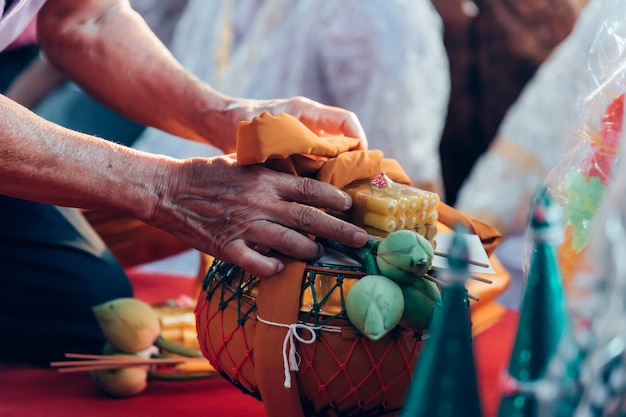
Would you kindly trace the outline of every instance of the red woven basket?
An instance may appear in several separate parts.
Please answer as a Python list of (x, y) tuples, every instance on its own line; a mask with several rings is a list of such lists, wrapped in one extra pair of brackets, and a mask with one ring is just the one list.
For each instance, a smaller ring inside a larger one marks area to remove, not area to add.
[[(300, 368), (295, 374), (294, 384), (298, 389), (304, 416), (366, 416), (395, 415), (400, 411), (410, 384), (415, 364), (423, 344), (423, 334), (419, 331), (398, 327), (381, 339), (375, 342), (362, 335), (352, 326), (345, 313), (345, 297), (353, 283), (366, 274), (362, 266), (343, 261), (339, 263), (312, 262), (306, 265), (301, 281), (300, 293), (292, 296), (300, 298), (299, 323), (307, 325), (311, 330), (299, 328), (299, 337), (313, 343), (295, 342)], [(257, 289), (260, 281), (234, 265), (215, 260), (208, 271), (196, 309), (199, 342), (204, 355), (221, 374), (242, 391), (262, 400), (255, 376), (255, 334), (258, 322), (256, 301)], [(311, 342), (312, 332), (315, 336)]]

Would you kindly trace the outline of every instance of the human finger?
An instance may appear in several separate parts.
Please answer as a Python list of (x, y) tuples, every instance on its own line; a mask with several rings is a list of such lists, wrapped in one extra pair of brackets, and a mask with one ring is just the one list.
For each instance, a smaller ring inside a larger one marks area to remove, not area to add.
[[(324, 251), (323, 247), (308, 236), (279, 224), (271, 222), (258, 222), (249, 228), (248, 233), (248, 237), (249, 242), (255, 242), (252, 248), (263, 254), (268, 255), (272, 252), (277, 252), (287, 256), (303, 260), (310, 260), (317, 259), (323, 255)], [(259, 246), (265, 250), (259, 250)]]
[(230, 242), (223, 247), (220, 256), (220, 260), (230, 263), (236, 264), (250, 274), (260, 278), (266, 278), (275, 275), (284, 269), (284, 264), (282, 260), (277, 257), (269, 256), (261, 253), (257, 250), (249, 246), (244, 240), (238, 239)]
[(342, 212), (352, 207), (352, 200), (350, 196), (333, 185), (308, 178), (293, 176), (280, 189), (280, 195), (285, 202), (296, 202), (301, 204), (282, 203), (275, 208), (279, 216), (276, 221), (290, 228), (334, 240), (352, 247), (362, 247), (367, 241), (367, 233), (360, 227), (327, 214), (317, 208), (330, 209)]
[(298, 96), (290, 99), (286, 107), (286, 111), (294, 115), (311, 130), (319, 135), (343, 135), (359, 139), (361, 144), (355, 149), (368, 149), (368, 142), (364, 130), (356, 114), (348, 110), (337, 107), (325, 105), (302, 96)]

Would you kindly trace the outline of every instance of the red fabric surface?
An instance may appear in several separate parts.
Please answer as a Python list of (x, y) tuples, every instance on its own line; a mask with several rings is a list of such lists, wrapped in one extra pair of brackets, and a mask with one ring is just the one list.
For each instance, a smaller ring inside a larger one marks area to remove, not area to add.
[[(141, 395), (126, 399), (111, 399), (97, 389), (87, 373), (70, 373), (62, 374), (53, 369), (46, 369), (0, 363), (0, 417), (115, 417), (119, 416), (148, 417), (159, 416), (163, 417), (206, 416), (235, 417), (264, 417), (263, 406), (259, 401), (242, 393), (221, 377), (213, 379), (181, 382), (151, 381), (147, 389)], [(477, 336), (474, 345), (484, 417), (491, 417), (496, 415), (499, 398), (498, 389), (498, 377), (508, 361), (517, 323), (517, 312), (509, 311), (496, 325)], [(148, 274), (130, 270), (136, 297), (149, 302), (156, 302), (176, 297), (181, 294), (191, 295), (193, 288), (193, 279), (157, 274)]]

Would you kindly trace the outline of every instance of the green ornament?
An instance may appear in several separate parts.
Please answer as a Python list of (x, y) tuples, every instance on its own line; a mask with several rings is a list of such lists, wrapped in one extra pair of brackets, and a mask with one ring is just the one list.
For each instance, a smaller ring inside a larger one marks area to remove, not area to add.
[[(509, 376), (515, 381), (522, 383), (531, 383), (542, 379), (545, 375), (548, 364), (555, 354), (559, 343), (566, 332), (568, 320), (561, 274), (555, 248), (562, 236), (561, 211), (544, 187), (540, 193), (532, 213), (530, 225), (533, 238), (533, 249), (521, 307), (517, 332), (508, 369)], [(517, 392), (513, 391), (505, 394), (501, 399), (498, 417), (532, 417), (538, 415), (538, 401), (532, 392), (521, 391)]]
[(377, 249), (376, 260), (378, 267), (383, 274), (401, 284), (412, 282), (418, 277), (422, 277), (427, 273), (431, 266), (434, 255), (434, 250), (430, 242), (424, 237), (415, 231), (409, 230), (398, 230), (391, 233), (380, 242)]
[(433, 313), (436, 304), (441, 304), (441, 294), (439, 288), (435, 283), (424, 278), (419, 278), (412, 283), (400, 285), (404, 300), (404, 312), (400, 321), (400, 325), (404, 327), (420, 330), (427, 328)]
[(563, 181), (563, 187), (567, 192), (568, 198), (566, 206), (563, 209), (563, 221), (565, 225), (572, 225), (573, 229), (572, 242), (572, 248), (579, 252), (586, 246), (589, 240), (596, 214), (604, 198), (606, 187), (598, 176), (588, 177), (577, 171), (568, 174)]
[(404, 305), (402, 291), (397, 283), (382, 275), (366, 275), (358, 280), (350, 289), (345, 299), (346, 314), (353, 325), (368, 338), (375, 341), (381, 338), (399, 324), (403, 313)]
[(455, 234), (450, 247), (449, 260), (450, 269), (441, 271), (443, 280), (450, 284), (443, 288), (441, 304), (436, 304), (423, 351), (416, 366), (415, 375), (399, 417), (481, 417), (482, 413), (476, 375), (467, 293), (464, 284), (468, 276), (468, 251), (465, 239)]

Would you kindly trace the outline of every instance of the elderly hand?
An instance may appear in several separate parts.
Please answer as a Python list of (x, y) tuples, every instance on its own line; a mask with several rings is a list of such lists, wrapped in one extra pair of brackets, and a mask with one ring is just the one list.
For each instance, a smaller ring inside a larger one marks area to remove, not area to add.
[(281, 113), (287, 113), (297, 118), (312, 131), (320, 136), (329, 135), (343, 135), (360, 139), (361, 143), (357, 149), (368, 149), (367, 139), (362, 126), (354, 113), (341, 108), (325, 105), (301, 96), (297, 96), (286, 99), (258, 100), (248, 100), (244, 99), (235, 101), (229, 108), (236, 111), (243, 110), (244, 114), (239, 115), (240, 119), (250, 120), (264, 112), (274, 115)]
[(260, 166), (241, 167), (229, 156), (210, 159), (196, 158), (188, 159), (174, 165), (174, 171), (162, 177), (162, 193), (152, 217), (144, 220), (148, 223), (169, 231), (190, 245), (225, 261), (237, 264), (252, 274), (262, 277), (271, 276), (281, 271), (285, 265), (275, 256), (279, 254), (305, 260), (315, 259), (323, 255), (323, 248), (304, 234), (307, 233), (338, 241), (351, 247), (361, 247), (366, 243), (367, 233), (360, 228), (331, 216), (316, 207), (345, 211), (352, 203), (350, 197), (332, 185), (309, 179), (276, 172)]

